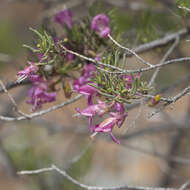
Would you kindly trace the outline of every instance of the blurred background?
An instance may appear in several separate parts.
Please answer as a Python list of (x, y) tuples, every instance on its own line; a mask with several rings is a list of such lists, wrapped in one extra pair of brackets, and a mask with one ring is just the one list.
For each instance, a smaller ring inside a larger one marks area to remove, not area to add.
[[(147, 116), (157, 108), (149, 108), (145, 102), (140, 106), (129, 107), (129, 117), (120, 129), (113, 131), (121, 142), (120, 146), (111, 141), (108, 135), (98, 135), (92, 142), (88, 126), (88, 120), (71, 116), (76, 113), (75, 107), (84, 108), (86, 103), (84, 99), (38, 118), (16, 122), (6, 122), (0, 121), (0, 189), (7, 190), (59, 190), (80, 189), (55, 172), (51, 172), (28, 176), (18, 176), (17, 171), (43, 168), (55, 164), (60, 168), (67, 170), (70, 175), (82, 183), (100, 186), (116, 186), (125, 184), (139, 186), (178, 187), (185, 182), (190, 179), (190, 119), (190, 97), (186, 95), (174, 104), (167, 107), (161, 112), (150, 118)], [(34, 36), (29, 27), (39, 29), (41, 25), (50, 27), (55, 26), (60, 33), (60, 28), (53, 21), (53, 16), (65, 7), (70, 8), (74, 15), (74, 20), (87, 16), (90, 7), (98, 8), (101, 4), (103, 12), (114, 8), (116, 15), (117, 27), (123, 32), (127, 47), (133, 48), (190, 26), (190, 20), (188, 14), (177, 8), (175, 0), (104, 0), (100, 1), (84, 0), (0, 0), (0, 78), (5, 84), (16, 80), (16, 73), (26, 64), (27, 54), (21, 44), (32, 44)], [(174, 96), (190, 84), (190, 65), (180, 63), (170, 66), (164, 67), (159, 73), (156, 79), (155, 89), (166, 97)], [(24, 85), (10, 90), (20, 109), (27, 113), (31, 113), (31, 106), (26, 104), (26, 93), (31, 85)], [(158, 64), (172, 44), (141, 53), (142, 57), (153, 64)], [(189, 56), (190, 43), (187, 41), (190, 36), (181, 37), (177, 46), (170, 55), (169, 59)], [(15, 116), (15, 112), (11, 103), (6, 94), (0, 93), (0, 115), (9, 116)], [(55, 103), (44, 105), (43, 109), (67, 100), (61, 90)], [(127, 58), (127, 64), (139, 67), (134, 57)], [(142, 76), (149, 81), (153, 72), (147, 72)]]

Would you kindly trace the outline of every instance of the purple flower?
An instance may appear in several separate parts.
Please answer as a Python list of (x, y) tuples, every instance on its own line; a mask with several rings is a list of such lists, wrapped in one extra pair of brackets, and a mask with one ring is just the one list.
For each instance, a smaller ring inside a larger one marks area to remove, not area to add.
[(89, 64), (85, 64), (83, 68), (82, 75), (83, 76), (87, 77), (85, 78), (93, 77), (94, 76), (94, 72), (96, 72), (96, 68), (93, 63)]
[(58, 23), (64, 27), (65, 24), (69, 29), (72, 29), (72, 12), (70, 10), (64, 9), (66, 10), (61, 11), (55, 15), (54, 20), (54, 21)]
[(115, 110), (120, 113), (123, 114), (125, 110), (124, 111), (124, 107), (123, 104), (116, 102), (114, 105)]
[(141, 75), (140, 71), (139, 73), (135, 74), (134, 73), (134, 78), (139, 79), (140, 79)]
[[(82, 94), (86, 96), (88, 105), (92, 105), (92, 97), (96, 92), (97, 94), (97, 89), (96, 88), (89, 85), (90, 84), (87, 84), (80, 86), (78, 90), (77, 89), (78, 93)], [(93, 83), (91, 83), (95, 85), (97, 84)]]
[(107, 15), (106, 17), (106, 15), (102, 13), (103, 14), (96, 15), (91, 22), (91, 26), (92, 30), (93, 30), (97, 31), (100, 36), (103, 37), (107, 37), (110, 33), (110, 29), (108, 25), (109, 25), (109, 19)]
[(43, 54), (38, 52), (36, 54), (39, 62), (42, 60), (43, 56)]
[[(123, 114), (125, 113), (122, 114), (118, 112), (114, 113), (116, 112), (111, 112), (109, 117), (99, 124), (94, 126), (90, 126), (91, 130), (92, 128), (94, 132), (92, 135), (92, 137), (98, 133), (98, 132), (109, 133), (114, 142), (118, 143), (119, 145), (120, 143), (114, 136), (112, 132), (114, 126), (117, 125), (118, 127), (122, 127), (121, 126), (125, 120), (127, 116), (127, 113)], [(93, 124), (91, 123), (90, 123), (91, 125)]]
[(101, 60), (101, 58), (102, 54), (100, 52), (99, 55), (98, 53), (94, 59), (98, 62), (102, 61)]
[(26, 78), (30, 78), (29, 79), (33, 77), (38, 70), (38, 67), (34, 64), (36, 63), (30, 62), (27, 63), (31, 66), (26, 67), (24, 70), (20, 71), (19, 71), (17, 75), (19, 76), (17, 81), (20, 82)]
[[(85, 95), (87, 97), (88, 105), (91, 105), (92, 103), (92, 97), (97, 91), (97, 89), (96, 88), (89, 85), (88, 83), (90, 83), (90, 78), (94, 76), (94, 72), (96, 72), (96, 69), (94, 65), (92, 64), (87, 64), (85, 65), (84, 65), (81, 77), (80, 77), (76, 80), (74, 81), (73, 86), (74, 90), (75, 90), (79, 93)], [(93, 83), (91, 83), (95, 85), (97, 84)]]
[(66, 60), (70, 62), (71, 61), (75, 60), (76, 56), (75, 55), (68, 52), (66, 54)]
[(94, 132), (92, 135), (92, 137), (98, 133), (98, 132), (109, 133), (114, 142), (118, 143), (116, 144), (120, 144), (120, 143), (114, 136), (112, 132), (113, 128), (117, 122), (117, 119), (114, 117), (110, 117), (106, 119), (102, 122), (94, 127), (92, 127)]
[(98, 103), (98, 104), (89, 105), (88, 107), (80, 111), (80, 109), (78, 108), (76, 108), (76, 111), (82, 115), (88, 117), (92, 117), (96, 115), (97, 114), (100, 116), (102, 116), (105, 112), (108, 107), (108, 105), (106, 103), (99, 100)]
[(120, 128), (128, 115), (128, 113), (113, 112), (112, 112), (110, 112), (110, 116), (116, 118), (117, 120), (117, 126)]
[(108, 106), (106, 103), (99, 100), (98, 99), (98, 104), (90, 105), (86, 108), (82, 110), (81, 110), (78, 108), (76, 108), (76, 111), (80, 114), (84, 116), (89, 117), (89, 123), (90, 131), (93, 132), (94, 130), (94, 126), (93, 128), (92, 121), (93, 117), (97, 114), (101, 117), (107, 110)]
[(125, 85), (127, 89), (130, 89), (133, 82), (133, 79), (131, 75), (121, 75), (120, 78), (125, 80), (126, 84), (127, 85)]
[(89, 83), (90, 82), (90, 78), (94, 76), (94, 72), (96, 72), (96, 69), (94, 65), (92, 64), (85, 64), (83, 68), (83, 70), (81, 76), (82, 77), (80, 77), (76, 80), (74, 81), (73, 86), (76, 91), (78, 91), (80, 87), (84, 85)]
[(37, 110), (35, 109), (41, 108), (42, 104), (54, 101), (56, 97), (57, 92), (48, 92), (48, 83), (41, 78), (38, 78), (38, 81), (36, 81), (32, 83), (32, 87), (29, 90), (27, 94), (30, 99), (28, 100), (27, 101), (28, 104), (32, 104), (33, 106), (32, 110)]

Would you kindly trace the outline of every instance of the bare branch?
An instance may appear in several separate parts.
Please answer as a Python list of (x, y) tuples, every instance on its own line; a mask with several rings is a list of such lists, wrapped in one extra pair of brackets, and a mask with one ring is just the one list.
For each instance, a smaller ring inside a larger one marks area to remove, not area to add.
[(189, 12), (190, 12), (190, 8), (189, 8), (182, 6), (178, 6), (178, 8), (185, 10)]
[(7, 93), (8, 96), (10, 100), (14, 106), (17, 112), (21, 115), (29, 119), (30, 118), (27, 114), (23, 113), (21, 110), (20, 111), (16, 102), (12, 96), (8, 91), (2, 81), (0, 79), (0, 84), (5, 93)]
[[(171, 42), (175, 40), (177, 36), (178, 37), (181, 39), (181, 38), (187, 36), (189, 33), (190, 35), (190, 30), (188, 27), (183, 29), (178, 31), (179, 32), (172, 33), (164, 37), (147, 43), (140, 45), (132, 50), (137, 53), (141, 53), (146, 51), (153, 50), (155, 48), (166, 45)], [(126, 54), (129, 55), (133, 55), (131, 54)]]
[(161, 111), (167, 106), (173, 103), (174, 103), (181, 98), (190, 92), (190, 86), (186, 88), (182, 91), (172, 98), (169, 99), (171, 100), (167, 102), (158, 109), (150, 114), (149, 117), (150, 118)]
[(128, 70), (122, 69), (118, 67), (111, 65), (106, 64), (95, 60), (95, 59), (90, 58), (75, 52), (71, 50), (68, 50), (66, 47), (62, 46), (62, 47), (65, 51), (77, 56), (85, 60), (92, 62), (96, 64), (110, 68), (119, 71), (117, 72), (113, 72), (111, 73), (117, 74), (132, 73), (136, 73), (148, 71), (161, 67), (176, 63), (190, 61), (190, 57), (186, 57), (180, 58), (169, 60), (165, 62), (154, 65), (150, 66), (152, 67), (147, 67), (138, 69)]
[[(177, 46), (179, 43), (179, 36), (176, 36), (176, 38), (173, 44), (166, 53), (163, 57), (160, 62), (160, 64), (163, 64), (169, 56)], [(159, 68), (157, 68), (152, 76), (152, 77), (149, 83), (149, 87), (150, 85), (151, 87), (154, 82), (160, 70), (160, 66)]]
[(180, 190), (184, 190), (190, 186), (190, 181), (188, 181), (182, 185), (179, 189)]
[[(15, 82), (8, 82), (5, 86), (5, 87), (7, 90), (20, 86), (28, 84), (30, 84), (30, 81), (29, 80), (25, 80), (19, 83)], [(4, 92), (3, 88), (0, 88), (0, 93), (3, 93)]]
[(93, 141), (89, 141), (91, 142), (79, 153), (81, 154), (79, 154), (73, 158), (71, 160), (69, 164), (65, 169), (68, 170), (71, 166), (79, 161), (88, 151), (91, 147), (93, 143)]
[[(30, 118), (30, 119), (41, 116), (48, 113), (61, 108), (76, 101), (82, 97), (82, 95), (78, 94), (80, 95), (78, 95), (71, 99), (67, 101), (60, 104), (55, 105), (49, 108), (42, 110), (41, 111), (26, 115)], [(16, 117), (12, 117), (0, 116), (0, 120), (9, 121), (18, 121), (28, 119), (28, 118), (24, 116)]]
[(122, 145), (127, 149), (129, 149), (133, 151), (139, 152), (145, 154), (155, 157), (165, 160), (167, 160), (171, 162), (174, 162), (180, 164), (186, 165), (190, 165), (190, 159), (177, 156), (168, 156), (158, 152), (154, 151), (147, 150), (143, 148), (137, 147), (133, 145), (123, 144), (125, 145), (121, 144)]
[(136, 52), (128, 48), (123, 46), (120, 44), (115, 40), (113, 38), (111, 35), (108, 35), (109, 39), (115, 44), (122, 49), (123, 49), (132, 54), (143, 63), (146, 65), (149, 65), (147, 66), (152, 67), (152, 63), (151, 65), (150, 63), (146, 61), (137, 54), (135, 53)]
[(155, 187), (143, 187), (127, 186), (128, 185), (117, 187), (103, 187), (89, 186), (81, 183), (73, 178), (65, 171), (58, 168), (57, 166), (53, 165), (52, 166), (48, 168), (44, 168), (36, 170), (22, 171), (18, 172), (18, 174), (23, 175), (39, 174), (39, 173), (51, 171), (55, 171), (62, 175), (64, 177), (71, 182), (76, 185), (84, 189), (91, 190), (131, 190), (129, 189), (134, 190), (177, 190), (173, 188), (169, 188)]

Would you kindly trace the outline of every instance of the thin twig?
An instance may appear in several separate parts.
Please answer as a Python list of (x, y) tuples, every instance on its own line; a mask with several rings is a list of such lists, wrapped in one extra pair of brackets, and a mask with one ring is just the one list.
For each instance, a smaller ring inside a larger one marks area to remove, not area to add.
[(190, 12), (190, 8), (189, 8), (182, 6), (178, 6), (178, 8), (183, 9), (189, 12)]
[(150, 67), (147, 67), (138, 69), (128, 70), (122, 69), (118, 67), (111, 65), (107, 64), (97, 61), (96, 60), (85, 56), (75, 52), (71, 50), (68, 50), (66, 47), (62, 46), (61, 46), (65, 51), (77, 56), (85, 60), (92, 62), (96, 64), (110, 68), (119, 71), (114, 73), (114, 74), (135, 73), (139, 73), (147, 71), (150, 71), (157, 68), (165, 66), (172, 64), (181, 62), (190, 61), (190, 57), (186, 57), (180, 58), (169, 60), (165, 62), (154, 65)]
[(18, 174), (23, 175), (40, 174), (39, 173), (51, 171), (55, 171), (62, 175), (64, 177), (72, 183), (84, 189), (91, 190), (131, 190), (129, 189), (134, 190), (177, 190), (173, 188), (151, 187), (140, 187), (130, 186), (126, 185), (118, 187), (101, 187), (91, 186), (84, 184), (81, 183), (73, 178), (64, 170), (59, 169), (57, 166), (53, 165), (52, 166), (48, 168), (44, 168), (36, 170), (30, 170), (22, 171), (18, 172)]
[(4, 84), (2, 81), (3, 80), (0, 80), (0, 84), (5, 93), (7, 93), (8, 96), (10, 100), (14, 106), (15, 110), (21, 115), (29, 119), (30, 119), (30, 116), (22, 112), (18, 107), (17, 103), (16, 102), (10, 93), (9, 93)]
[[(12, 82), (8, 82), (5, 86), (5, 87), (7, 90), (20, 86), (28, 84), (30, 84), (30, 81), (29, 80), (25, 80), (19, 83), (15, 82), (16, 81)], [(4, 93), (4, 92), (3, 88), (0, 88), (0, 93)]]
[(150, 118), (161, 111), (167, 106), (173, 103), (174, 103), (181, 98), (190, 92), (190, 86), (186, 88), (182, 91), (172, 98), (169, 99), (171, 100), (167, 102), (158, 109), (151, 113), (148, 117), (149, 118)]
[[(160, 64), (163, 64), (169, 56), (177, 46), (179, 43), (179, 38), (180, 40), (179, 36), (177, 36), (173, 44), (172, 45), (163, 57), (160, 62)], [(159, 68), (157, 68), (153, 74), (151, 79), (148, 85), (148, 86), (152, 86), (152, 85), (154, 82), (160, 70), (160, 66)]]
[(142, 58), (136, 53), (134, 53), (136, 52), (132, 50), (126, 47), (125, 47), (117, 42), (114, 38), (113, 40), (113, 37), (109, 34), (108, 36), (111, 41), (115, 44), (122, 49), (123, 49), (132, 54), (143, 63), (146, 65), (149, 65), (147, 66), (152, 67), (152, 63), (151, 65), (150, 63), (146, 61)]
[(127, 149), (129, 149), (133, 151), (139, 152), (145, 154), (158, 158), (165, 160), (170, 160), (168, 161), (174, 162), (180, 164), (186, 165), (190, 165), (190, 159), (177, 156), (168, 156), (158, 152), (154, 151), (147, 150), (143, 148), (138, 147), (133, 145), (125, 144), (120, 144)]
[[(67, 101), (60, 104), (55, 105), (49, 108), (42, 110), (41, 111), (26, 115), (30, 118), (30, 119), (41, 116), (48, 113), (61, 108), (69, 104), (73, 103), (82, 97), (82, 95), (80, 94), (71, 99)], [(18, 121), (27, 119), (28, 118), (24, 116), (16, 117), (12, 117), (0, 116), (0, 120), (9, 121)]]
[(185, 190), (186, 188), (190, 186), (190, 181), (188, 181), (182, 185), (179, 189), (180, 190)]
[(90, 141), (90, 143), (82, 150), (80, 154), (79, 154), (73, 158), (71, 160), (68, 165), (65, 169), (68, 170), (71, 166), (79, 161), (88, 151), (91, 147), (93, 142), (94, 141)]
[[(183, 29), (182, 29), (174, 33), (172, 33), (159, 39), (153, 41), (140, 45), (135, 48), (132, 49), (134, 52), (139, 53), (145, 52), (150, 50), (154, 50), (152, 49), (156, 48), (166, 45), (171, 42), (175, 40), (177, 36), (178, 38), (178, 35), (180, 39), (186, 36), (190, 33), (190, 29), (188, 27)], [(127, 54), (129, 56), (133, 54)]]

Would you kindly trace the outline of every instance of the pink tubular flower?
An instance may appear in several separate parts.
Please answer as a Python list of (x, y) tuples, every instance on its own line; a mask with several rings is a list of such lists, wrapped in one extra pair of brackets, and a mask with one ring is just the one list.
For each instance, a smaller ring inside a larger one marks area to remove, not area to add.
[(94, 130), (94, 126), (93, 128), (92, 121), (93, 117), (97, 114), (101, 117), (106, 111), (108, 107), (108, 105), (106, 103), (99, 100), (98, 99), (98, 104), (90, 105), (86, 108), (82, 110), (81, 110), (78, 108), (76, 108), (76, 111), (80, 114), (84, 116), (89, 117), (89, 123), (90, 131), (93, 132)]
[[(96, 88), (89, 85), (90, 84), (87, 84), (80, 86), (78, 90), (78, 93), (82, 94), (86, 96), (88, 105), (92, 105), (92, 96), (97, 93), (97, 89)], [(95, 85), (97, 84), (92, 83)]]
[[(82, 76), (78, 78), (78, 79), (74, 81), (73, 86), (74, 90), (75, 90), (79, 93), (85, 95), (87, 97), (88, 105), (91, 105), (92, 103), (92, 97), (96, 92), (97, 94), (97, 90), (96, 88), (89, 85), (88, 83), (90, 83), (90, 78), (94, 76), (94, 72), (96, 72), (96, 69), (94, 65), (92, 64), (86, 64), (85, 66), (84, 64), (83, 70), (81, 75)], [(95, 85), (97, 84), (93, 83), (91, 84)]]
[(96, 68), (93, 63), (89, 64), (85, 64), (83, 68), (82, 75), (86, 77), (86, 78), (93, 77), (94, 76), (94, 72), (96, 72)]
[(101, 52), (99, 55), (98, 53), (94, 59), (98, 62), (102, 61), (101, 60), (101, 55), (102, 57)]
[(84, 116), (91, 117), (95, 116), (97, 113), (100, 117), (101, 116), (105, 113), (105, 111), (108, 107), (108, 105), (106, 103), (99, 100), (98, 103), (98, 104), (89, 105), (89, 106), (81, 111), (80, 110), (79, 108), (76, 108), (76, 111), (82, 115)]
[(73, 84), (74, 90), (78, 91), (79, 90), (81, 86), (88, 84), (90, 82), (90, 78), (94, 76), (94, 72), (96, 72), (96, 69), (94, 65), (92, 64), (85, 64), (83, 68), (83, 70), (81, 76), (82, 77), (80, 77), (76, 80), (75, 80)]
[[(114, 136), (112, 132), (114, 126), (117, 125), (118, 127), (122, 127), (121, 126), (125, 120), (127, 116), (127, 113), (123, 114), (125, 113), (122, 114), (118, 112), (114, 113), (116, 112), (111, 112), (109, 117), (99, 124), (95, 126), (90, 126), (90, 128), (92, 128), (95, 133), (91, 135), (93, 136), (97, 134), (98, 132), (109, 133), (110, 133), (110, 135), (114, 142), (116, 142), (117, 144), (121, 144), (120, 143)], [(91, 122), (90, 124), (92, 124)]]
[(96, 15), (91, 22), (91, 26), (92, 30), (93, 30), (97, 31), (100, 36), (103, 37), (107, 37), (110, 33), (110, 29), (108, 25), (109, 25), (109, 19), (107, 15), (106, 17), (106, 15), (102, 13), (103, 14)]
[(29, 79), (33, 77), (38, 70), (38, 67), (34, 64), (36, 63), (30, 62), (27, 63), (31, 66), (29, 66), (23, 70), (18, 72), (17, 76), (18, 74), (18, 80), (16, 81), (20, 82), (26, 78), (30, 78)]
[(65, 10), (59, 12), (55, 15), (54, 20), (54, 21), (58, 23), (64, 27), (65, 24), (69, 29), (72, 29), (72, 12), (69, 10), (65, 9)]
[(92, 134), (92, 136), (96, 135), (98, 132), (109, 133), (110, 133), (110, 135), (114, 141), (115, 142), (118, 144), (120, 144), (120, 142), (114, 137), (112, 132), (113, 128), (117, 122), (117, 118), (113, 117), (110, 117), (106, 119), (102, 122), (94, 127), (91, 127), (95, 133)]
[(134, 75), (135, 80), (136, 79), (140, 79), (141, 75), (140, 71), (139, 73), (135, 74)]
[(121, 114), (123, 114), (125, 110), (124, 111), (124, 107), (123, 104), (116, 102), (114, 105), (115, 110)]
[(75, 60), (76, 56), (68, 52), (66, 54), (66, 59), (67, 61), (71, 61)]
[(54, 101), (56, 97), (56, 92), (48, 92), (48, 83), (41, 78), (39, 76), (38, 79), (36, 77), (36, 81), (32, 83), (32, 87), (29, 90), (27, 95), (28, 95), (29, 98), (30, 96), (30, 100), (27, 100), (27, 103), (33, 105), (33, 110), (35, 110), (39, 108), (41, 108), (42, 104)]
[(132, 75), (128, 75), (125, 77), (126, 83), (126, 87), (127, 89), (131, 88), (131, 87), (133, 80), (131, 76)]

